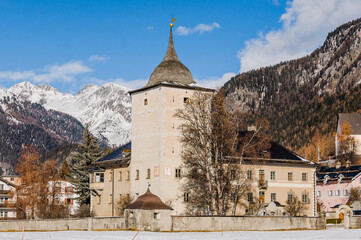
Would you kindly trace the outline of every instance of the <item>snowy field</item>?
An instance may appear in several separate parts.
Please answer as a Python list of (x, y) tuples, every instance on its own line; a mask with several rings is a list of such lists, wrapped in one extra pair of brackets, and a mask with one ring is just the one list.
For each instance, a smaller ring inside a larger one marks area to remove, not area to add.
[[(268, 231), (270, 232), (260, 231), (256, 232), (252, 231), (224, 232), (223, 235), (219, 232), (201, 232), (179, 233), (166, 233), (144, 232), (139, 232), (135, 239), (138, 240), (188, 240), (190, 239), (211, 240), (247, 239), (311, 239), (315, 240), (324, 239), (354, 239), (361, 240), (361, 229), (349, 230), (338, 228), (340, 229), (333, 229), (314, 231)], [(128, 240), (132, 240), (137, 233), (133, 231), (102, 231), (98, 232), (74, 231), (66, 231), (62, 232), (25, 232), (23, 238), (25, 240), (79, 240), (83, 239), (90, 240), (120, 240), (124, 239)], [(22, 240), (22, 232), (0, 232), (0, 240)]]

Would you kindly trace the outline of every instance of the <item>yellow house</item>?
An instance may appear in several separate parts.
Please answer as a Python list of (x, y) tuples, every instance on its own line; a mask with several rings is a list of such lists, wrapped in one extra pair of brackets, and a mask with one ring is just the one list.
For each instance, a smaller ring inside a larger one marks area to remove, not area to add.
[(110, 154), (94, 163), (91, 167), (90, 172), (91, 205), (91, 209), (95, 214), (97, 216), (120, 216), (119, 205), (119, 200), (126, 197), (130, 198), (130, 158), (131, 156), (130, 151), (131, 143), (128, 143)]

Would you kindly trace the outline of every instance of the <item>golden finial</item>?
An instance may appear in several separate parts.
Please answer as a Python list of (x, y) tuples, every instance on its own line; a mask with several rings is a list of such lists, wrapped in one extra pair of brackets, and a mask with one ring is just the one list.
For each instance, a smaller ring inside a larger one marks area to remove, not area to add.
[(172, 24), (171, 22), (170, 25), (171, 29), (174, 25), (173, 23), (176, 22), (176, 19), (172, 17)]

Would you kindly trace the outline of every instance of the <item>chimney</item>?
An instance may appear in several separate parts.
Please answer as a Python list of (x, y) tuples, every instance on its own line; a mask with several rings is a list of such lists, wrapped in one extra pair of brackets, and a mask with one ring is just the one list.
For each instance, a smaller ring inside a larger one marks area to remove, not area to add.
[(350, 168), (351, 164), (351, 163), (348, 159), (346, 162), (346, 168)]
[(341, 166), (341, 162), (339, 161), (337, 161), (335, 167), (337, 169), (339, 169)]

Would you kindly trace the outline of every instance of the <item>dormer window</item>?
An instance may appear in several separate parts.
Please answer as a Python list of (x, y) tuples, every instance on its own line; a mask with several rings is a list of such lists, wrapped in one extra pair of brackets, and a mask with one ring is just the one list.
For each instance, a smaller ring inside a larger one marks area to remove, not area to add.
[(148, 100), (146, 99), (144, 99), (144, 105), (148, 105)]

